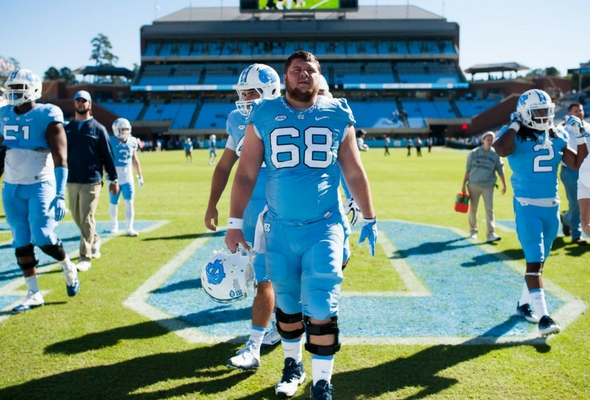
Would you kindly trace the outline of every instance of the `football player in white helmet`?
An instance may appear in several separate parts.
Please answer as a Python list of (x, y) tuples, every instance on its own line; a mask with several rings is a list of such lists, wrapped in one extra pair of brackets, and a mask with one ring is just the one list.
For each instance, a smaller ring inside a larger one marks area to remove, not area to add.
[(232, 254), (225, 250), (222, 250), (215, 253), (204, 265), (201, 272), (201, 284), (206, 293), (215, 301), (220, 303), (227, 304), (248, 298), (249, 286), (253, 281), (253, 269), (251, 261), (252, 254), (249, 250), (244, 250)]
[(214, 165), (217, 154), (216, 151), (217, 148), (216, 143), (216, 136), (215, 134), (211, 134), (208, 141), (209, 145), (209, 165)]
[(318, 95), (328, 96), (328, 97), (332, 98), (333, 96), (329, 89), (329, 87), (328, 83), (326, 79), (323, 75), (320, 75), (319, 80), (319, 88)]
[(493, 146), (500, 157), (507, 157), (512, 173), (511, 181), (514, 195), (513, 201), (517, 236), (520, 242), (525, 256), (526, 264), (525, 280), (520, 299), (517, 304), (516, 313), (527, 321), (538, 324), (539, 334), (543, 336), (560, 333), (561, 328), (549, 315), (543, 286), (542, 273), (559, 228), (559, 202), (557, 173), (559, 165), (562, 161), (570, 168), (578, 170), (587, 152), (586, 145), (578, 145), (578, 152), (569, 147), (567, 131), (553, 124), (554, 105), (548, 93), (538, 89), (533, 89), (522, 94), (518, 100), (516, 111), (511, 114), (510, 119), (511, 125), (500, 130), (499, 136)]
[(249, 112), (252, 101), (259, 98), (266, 99), (273, 99), (280, 96), (280, 79), (276, 71), (272, 68), (264, 64), (253, 64), (243, 70), (239, 77), (236, 89), (239, 98), (235, 105), (242, 115), (247, 116)]
[(2, 189), (2, 198), (5, 215), (12, 232), (17, 262), (22, 271), (27, 289), (27, 295), (23, 303), (13, 309), (13, 313), (20, 313), (44, 305), (44, 299), (39, 289), (36, 266), (38, 262), (35, 255), (34, 247), (36, 246), (60, 263), (66, 283), (67, 296), (75, 296), (80, 288), (76, 266), (69, 258), (54, 230), (56, 223), (66, 216), (65, 190), (68, 176), (67, 141), (63, 125), (64, 121), (63, 114), (60, 108), (51, 104), (36, 104), (41, 95), (42, 82), (40, 78), (30, 70), (18, 69), (11, 73), (5, 83), (7, 106), (0, 108), (0, 145), (7, 148), (4, 166), (4, 179)]
[(109, 137), (114, 156), (115, 166), (117, 173), (120, 189), (116, 194), (110, 193), (110, 203), (109, 210), (111, 222), (110, 233), (118, 233), (118, 203), (121, 192), (125, 203), (126, 231), (128, 236), (138, 236), (138, 232), (134, 228), (134, 202), (135, 192), (133, 170), (137, 173), (138, 184), (141, 188), (144, 183), (139, 159), (137, 155), (138, 145), (137, 139), (131, 135), (132, 128), (130, 122), (124, 118), (118, 118), (112, 125), (113, 135)]
[(5, 95), (5, 90), (3, 86), (0, 86), (0, 107), (7, 105), (7, 101)]
[(193, 144), (191, 138), (187, 138), (184, 143), (183, 145), (185, 152), (186, 159), (187, 163), (192, 163), (193, 161), (192, 155), (193, 149)]
[[(246, 119), (251, 107), (256, 107), (257, 103), (251, 103), (258, 99), (273, 99), (280, 96), (280, 79), (278, 75), (271, 67), (261, 64), (253, 64), (243, 70), (238, 79), (237, 90), (240, 99), (236, 102), (236, 109), (227, 116), (226, 129), (229, 136), (226, 146), (213, 174), (208, 205), (205, 215), (205, 223), (208, 229), (215, 231), (218, 225), (218, 211), (216, 207), (228, 181), (231, 171), (241, 154), (246, 126)], [(260, 348), (265, 345), (272, 345), (278, 343), (280, 336), (276, 329), (276, 323), (273, 317), (274, 303), (274, 294), (272, 285), (266, 273), (266, 265), (264, 255), (257, 256), (253, 260), (257, 289), (252, 309), (252, 324), (249, 339), (244, 348), (239, 351), (237, 355), (228, 360), (228, 366), (244, 370), (257, 370), (260, 364)], [(242, 229), (246, 238), (250, 243), (254, 244), (256, 222), (266, 203), (266, 180), (263, 175), (266, 168), (262, 167), (261, 174), (244, 216)]]

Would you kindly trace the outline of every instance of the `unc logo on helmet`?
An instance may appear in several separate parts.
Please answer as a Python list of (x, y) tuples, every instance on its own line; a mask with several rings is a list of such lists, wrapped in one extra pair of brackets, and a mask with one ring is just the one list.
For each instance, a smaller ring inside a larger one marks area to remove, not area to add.
[(251, 261), (251, 253), (246, 250), (241, 250), (234, 254), (228, 253), (222, 250), (214, 254), (203, 267), (201, 273), (201, 284), (206, 293), (216, 302), (227, 304), (248, 298), (248, 288), (253, 279), (253, 269)]
[(517, 112), (521, 117), (523, 125), (534, 130), (540, 131), (544, 131), (552, 127), (553, 124), (555, 105), (552, 101), (550, 96), (544, 91), (537, 89), (533, 89), (521, 94), (517, 103)]
[(280, 79), (276, 71), (272, 68), (264, 64), (252, 64), (244, 69), (240, 74), (236, 88), (239, 98), (235, 103), (237, 108), (242, 115), (248, 116), (250, 107), (253, 99), (245, 100), (245, 92), (253, 89), (257, 91), (261, 99), (273, 99), (280, 96)]
[(5, 97), (10, 105), (18, 106), (35, 101), (41, 97), (42, 86), (41, 79), (31, 71), (26, 69), (19, 69), (12, 72), (9, 76), (4, 85), (6, 90)]

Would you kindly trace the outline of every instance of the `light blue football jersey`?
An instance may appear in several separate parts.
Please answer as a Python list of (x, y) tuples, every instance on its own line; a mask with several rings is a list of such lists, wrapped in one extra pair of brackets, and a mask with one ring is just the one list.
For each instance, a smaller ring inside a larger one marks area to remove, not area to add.
[[(235, 144), (235, 149), (232, 148), (236, 153), (239, 158), (242, 151), (246, 127), (246, 117), (241, 114), (238, 110), (233, 110), (228, 116), (226, 123), (226, 131), (230, 136)], [(263, 164), (261, 169), (251, 198), (251, 202), (255, 201), (260, 202), (264, 205), (266, 202), (266, 185), (267, 173), (265, 164)]]
[(136, 137), (130, 136), (124, 143), (112, 134), (109, 138), (113, 152), (115, 165), (117, 167), (127, 167), (132, 165), (132, 161), (134, 153), (138, 148), (138, 143)]
[(0, 135), (4, 138), (3, 145), (9, 148), (16, 149), (38, 150), (42, 149), (50, 151), (50, 148), (46, 136), (47, 127), (52, 123), (64, 123), (64, 119), (62, 111), (59, 107), (51, 104), (36, 104), (32, 109), (23, 114), (15, 114), (14, 107), (10, 105), (0, 108)]
[(331, 212), (338, 212), (339, 203), (338, 190), (340, 183), (340, 173), (337, 161), (339, 147), (347, 132), (348, 126), (355, 123), (354, 117), (345, 99), (332, 99), (325, 96), (318, 96), (316, 103), (311, 107), (302, 111), (291, 108), (284, 96), (276, 99), (253, 102), (251, 111), (247, 121), (255, 126), (258, 134), (264, 145), (264, 158), (268, 174), (266, 195), (269, 211), (283, 221), (297, 224), (311, 222), (327, 216)]
[[(522, 142), (516, 134), (514, 141), (515, 149), (507, 158), (513, 173), (511, 179), (514, 195), (516, 197), (540, 199), (554, 199), (558, 197), (558, 180), (557, 176), (558, 168), (563, 156), (563, 151), (568, 142), (568, 134), (560, 127), (556, 127), (557, 133), (557, 138), (550, 138), (551, 146), (544, 147), (545, 133), (537, 134), (537, 131), (531, 131), (539, 138), (538, 142), (528, 139)], [(508, 129), (502, 129), (499, 135), (500, 136)]]

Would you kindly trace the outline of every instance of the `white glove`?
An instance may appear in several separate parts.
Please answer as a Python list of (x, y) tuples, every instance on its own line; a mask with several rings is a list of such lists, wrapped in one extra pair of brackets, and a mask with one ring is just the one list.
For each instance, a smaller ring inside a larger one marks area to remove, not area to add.
[(577, 138), (582, 137), (585, 132), (582, 122), (579, 118), (573, 115), (568, 115), (566, 121), (566, 126), (575, 134)]
[(143, 177), (138, 175), (137, 178), (138, 179), (138, 183), (139, 187), (142, 187), (144, 185), (144, 181)]
[(350, 224), (355, 225), (358, 221), (360, 214), (361, 216), (361, 211), (356, 202), (352, 197), (345, 199), (344, 209), (345, 207), (345, 212), (347, 216), (352, 213)]

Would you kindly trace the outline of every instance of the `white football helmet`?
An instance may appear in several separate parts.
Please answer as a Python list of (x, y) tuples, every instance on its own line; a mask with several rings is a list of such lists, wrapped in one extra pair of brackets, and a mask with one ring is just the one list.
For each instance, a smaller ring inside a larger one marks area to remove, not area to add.
[(221, 303), (231, 303), (248, 298), (248, 286), (253, 280), (252, 253), (247, 250), (241, 249), (234, 254), (229, 253), (223, 250), (215, 253), (206, 263), (203, 267), (201, 273), (201, 284), (206, 293), (215, 301)]
[(5, 96), (8, 103), (12, 105), (17, 106), (34, 101), (41, 98), (42, 86), (42, 82), (40, 78), (30, 70), (24, 69), (19, 69), (10, 73), (10, 74), (4, 85), (6, 91)]
[(520, 115), (523, 125), (534, 130), (541, 131), (545, 131), (553, 126), (553, 124), (555, 105), (552, 101), (551, 98), (545, 91), (537, 89), (532, 89), (524, 93), (519, 97), (516, 110)]
[(0, 107), (2, 107), (7, 104), (7, 101), (5, 95), (5, 90), (3, 86), (0, 86)]
[(323, 75), (320, 75), (319, 80), (320, 81), (319, 86), (319, 91), (322, 91), (322, 93), (318, 93), (318, 94), (323, 95), (328, 95), (330, 92), (328, 83), (326, 79)]
[(236, 86), (236, 90), (240, 99), (235, 102), (237, 108), (242, 115), (248, 116), (250, 107), (252, 100), (244, 100), (243, 92), (249, 90), (254, 89), (260, 94), (260, 98), (267, 99), (273, 99), (279, 97), (281, 88), (279, 75), (274, 69), (264, 64), (252, 64), (243, 70), (240, 75)]
[(127, 119), (123, 118), (118, 118), (113, 122), (112, 129), (115, 136), (120, 139), (128, 139), (131, 135), (132, 128), (130, 123)]

